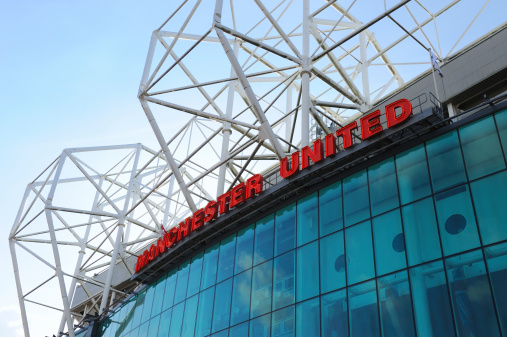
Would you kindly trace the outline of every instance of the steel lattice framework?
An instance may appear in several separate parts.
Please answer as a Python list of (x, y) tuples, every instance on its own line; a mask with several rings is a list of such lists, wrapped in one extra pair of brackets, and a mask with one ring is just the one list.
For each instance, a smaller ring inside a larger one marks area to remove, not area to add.
[[(388, 96), (430, 69), (429, 48), (443, 62), (472, 41), (482, 39), (506, 24), (500, 21), (469, 38), (469, 31), (487, 6), (498, 6), (503, 1), (432, 1), (428, 0), (378, 1), (335, 1), (283, 0), (279, 1), (243, 0), (215, 1), (183, 0), (165, 22), (153, 32), (138, 94), (139, 100), (160, 145), (161, 151), (154, 151), (139, 144), (90, 148), (67, 149), (28, 186), (12, 229), (9, 239), (25, 336), (29, 336), (26, 304), (31, 303), (63, 312), (59, 332), (67, 331), (72, 337), (74, 324), (82, 324), (87, 314), (103, 313), (114, 300), (124, 296), (137, 285), (132, 283), (129, 289), (117, 289), (111, 285), (115, 268), (122, 264), (131, 276), (134, 272), (127, 260), (160, 236), (162, 223), (168, 229), (252, 174), (274, 172), (280, 159), (310, 144), (311, 140), (328, 133), (356, 119)], [(78, 283), (87, 295), (86, 301), (71, 305)], [(465, 10), (469, 16), (460, 20), (461, 25), (448, 21), (457, 12)], [(105, 282), (96, 280), (95, 273), (106, 273)], [(55, 293), (62, 298), (62, 302), (55, 300)], [(90, 291), (92, 286), (101, 291)]]

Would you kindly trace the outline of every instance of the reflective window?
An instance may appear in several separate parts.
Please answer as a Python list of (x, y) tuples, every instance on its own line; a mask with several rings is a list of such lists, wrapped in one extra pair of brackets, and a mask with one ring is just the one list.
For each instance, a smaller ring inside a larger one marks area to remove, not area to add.
[(138, 294), (135, 308), (134, 315), (132, 321), (132, 325), (128, 328), (134, 328), (139, 326), (141, 322), (141, 319), (143, 307), (147, 289), (144, 290)]
[(507, 239), (507, 230), (505, 224), (505, 207), (507, 204), (507, 170), (476, 181), (471, 184), (471, 188), (481, 236), (483, 244), (490, 244)]
[(485, 249), (485, 254), (493, 292), (496, 307), (500, 321), (503, 334), (507, 335), (507, 287), (504, 285), (507, 278), (507, 243), (503, 243)]
[(321, 336), (326, 337), (347, 336), (348, 334), (347, 300), (346, 291), (344, 290), (340, 290), (321, 297)]
[(316, 336), (320, 336), (320, 310), (319, 297), (311, 299), (296, 305), (296, 317), (297, 321), (296, 328), (296, 336), (299, 337)]
[(215, 284), (216, 280), (217, 269), (218, 257), (219, 244), (218, 243), (213, 246), (207, 249), (206, 249), (203, 262), (203, 267), (201, 283), (201, 291)]
[(296, 213), (296, 204), (294, 203), (276, 212), (275, 225), (275, 256), (282, 254), (294, 248), (295, 246)]
[(161, 277), (156, 284), (156, 286), (154, 298), (152, 308), (151, 317), (153, 317), (157, 315), (161, 312), (162, 308), (162, 303), (164, 298), (164, 294), (166, 279), (165, 277)]
[(343, 228), (342, 199), (341, 182), (337, 182), (319, 191), (319, 214), (320, 236), (324, 236), (328, 234)]
[(236, 245), (236, 237), (237, 236), (233, 235), (221, 241), (220, 245), (218, 266), (217, 277), (217, 283), (230, 277), (233, 276)]
[(273, 214), (264, 218), (256, 223), (255, 229), (254, 252), (254, 265), (262, 263), (272, 258), (273, 256), (274, 229), (274, 216)]
[(436, 259), (441, 257), (441, 252), (436, 218), (433, 203), (433, 199), (430, 197), (408, 205), (402, 208), (402, 213), (408, 261), (410, 266)]
[(429, 195), (431, 194), (430, 184), (425, 152), (424, 145), (419, 145), (396, 156), (396, 167), (397, 171), (401, 202), (403, 205)]
[(272, 328), (271, 335), (273, 337), (291, 337), (295, 336), (295, 310), (294, 306), (290, 306), (283, 309), (281, 309), (272, 313), (272, 321), (271, 330)]
[(197, 314), (196, 326), (195, 333), (195, 337), (202, 337), (210, 334), (211, 332), (212, 317), (214, 298), (215, 289), (213, 287), (207, 289), (199, 294), (199, 300)]
[(454, 254), (480, 246), (476, 224), (469, 192), (467, 184), (461, 186), (439, 194), (434, 197), (436, 205), (437, 215), (444, 253), (446, 255)]
[(186, 300), (184, 314), (181, 336), (186, 336), (193, 337), (194, 335), (195, 326), (197, 310), (198, 300), (198, 295), (194, 295), (194, 296)]
[(144, 322), (139, 328), (138, 337), (146, 337), (148, 336), (149, 322)]
[(245, 322), (245, 323), (234, 326), (229, 329), (229, 333), (231, 337), (249, 337), (249, 322)]
[(272, 282), (272, 271), (273, 261), (271, 260), (253, 268), (252, 288), (251, 299), (251, 304), (250, 317), (253, 318), (271, 311)]
[(318, 196), (317, 192), (302, 199), (297, 202), (297, 245), (300, 246), (314, 240), (318, 238)]
[(286, 306), (293, 303), (295, 298), (295, 255), (294, 250), (276, 258), (274, 261), (273, 292), (274, 290), (273, 299), (273, 310)]
[(372, 166), (368, 170), (368, 176), (370, 191), (371, 211), (373, 216), (374, 216), (399, 206), (398, 190), (395, 171), (394, 158), (390, 158)]
[(346, 263), (347, 273), (347, 279), (349, 284), (357, 283), (375, 276), (373, 259), (372, 236), (371, 232), (370, 221), (367, 221), (349, 228), (345, 230)]
[(173, 307), (173, 312), (171, 320), (171, 324), (170, 328), (169, 337), (180, 337), (181, 335), (181, 330), (183, 322), (184, 308), (185, 302), (181, 302)]
[(319, 258), (319, 251), (318, 242), (313, 242), (297, 249), (297, 268), (296, 297), (297, 301), (301, 301), (310, 298), (319, 294), (319, 268), (318, 264)]
[(458, 185), (462, 183), (466, 182), (466, 172), (465, 174), (463, 159), (459, 142), (457, 131), (453, 131), (427, 142), (426, 147), (430, 171), (434, 192), (438, 192), (446, 188)]
[(350, 337), (380, 337), (379, 322), (379, 317), (377, 303), (377, 295), (375, 281), (373, 280), (349, 288), (348, 298), (349, 306), (349, 315)]
[(495, 114), (495, 118), (498, 131), (501, 141), (504, 153), (507, 158), (507, 109), (502, 111)]
[(165, 287), (163, 304), (162, 309), (164, 311), (171, 307), (172, 307), (174, 300), (174, 295), (176, 283), (177, 269), (174, 269), (167, 274), (166, 279), (166, 283)]
[(253, 255), (254, 229), (254, 225), (251, 225), (238, 232), (237, 237), (236, 255), (235, 268), (235, 274), (239, 273), (247, 269), (252, 267)]
[(250, 269), (234, 277), (232, 298), (231, 321), (231, 326), (241, 322), (245, 321), (249, 319), (250, 307), (251, 285), (252, 270)]
[(492, 116), (467, 125), (459, 129), (462, 147), (469, 178), (472, 180), (505, 168), (505, 163), (502, 154), (498, 136)]
[(228, 337), (229, 335), (229, 330), (227, 329), (213, 334), (210, 336), (215, 337)]
[(160, 315), (157, 315), (149, 321), (149, 327), (147, 335), (147, 337), (157, 337), (159, 336), (158, 331), (160, 319), (161, 318)]
[(232, 288), (232, 278), (216, 285), (215, 301), (213, 311), (213, 317), (212, 332), (216, 332), (226, 328), (229, 326), (229, 319), (231, 314), (230, 310), (231, 306)]
[(367, 174), (365, 169), (353, 175), (348, 177), (343, 180), (344, 208), (344, 214), (345, 226), (348, 226), (366, 219), (370, 216), (368, 191)]
[(187, 296), (188, 297), (192, 296), (198, 292), (200, 288), (201, 272), (202, 271), (203, 257), (204, 253), (202, 252), (193, 258), (190, 267), (190, 271), (188, 283)]
[(343, 231), (339, 232), (328, 236), (320, 240), (320, 266), (321, 288), (321, 293), (324, 293), (344, 287), (346, 285), (345, 274), (345, 259), (344, 242)]
[(159, 336), (163, 336), (165, 337), (169, 335), (170, 326), (172, 311), (172, 309), (170, 309), (165, 311), (160, 315), (161, 319), (160, 318), (159, 328), (158, 332)]
[(190, 265), (190, 261), (185, 261), (180, 267), (178, 271), (176, 283), (176, 290), (174, 300), (175, 304), (180, 302), (186, 298), (186, 294), (188, 282), (189, 271)]
[(146, 293), (144, 300), (143, 306), (143, 310), (141, 318), (141, 323), (143, 323), (147, 321), (152, 317), (151, 314), (152, 307), (155, 293), (155, 284), (154, 284), (150, 286), (149, 286)]
[(377, 217), (372, 220), (375, 247), (376, 267), (377, 275), (383, 275), (406, 267), (405, 246), (399, 210), (395, 210)]
[(270, 337), (270, 333), (271, 327), (270, 329), (271, 314), (268, 314), (257, 318), (250, 321), (250, 331), (249, 336), (252, 337)]

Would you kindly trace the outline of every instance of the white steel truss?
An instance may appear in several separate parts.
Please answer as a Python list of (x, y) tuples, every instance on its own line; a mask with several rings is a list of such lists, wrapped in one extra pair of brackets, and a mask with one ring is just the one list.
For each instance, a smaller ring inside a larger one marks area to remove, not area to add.
[[(430, 71), (428, 48), (432, 50), (443, 64), (459, 50), (504, 26), (506, 22), (498, 22), (468, 39), (467, 35), (487, 6), (497, 6), (502, 0), (467, 1), (463, 0), (440, 1), (420, 0), (367, 1), (251, 0), (182, 0), (165, 22), (152, 33), (138, 97), (161, 148), (157, 152), (138, 144), (75, 149), (67, 149), (27, 187), (9, 239), (25, 336), (29, 336), (26, 303), (35, 303), (51, 310), (62, 310), (62, 319), (57, 332), (74, 336), (74, 324), (84, 324), (87, 314), (104, 313), (115, 300), (122, 298), (132, 289), (117, 289), (112, 285), (116, 267), (121, 264), (131, 277), (133, 271), (127, 260), (160, 236), (162, 224), (168, 229), (254, 173), (270, 174), (275, 171), (280, 159), (310, 144), (311, 140), (337, 129), (355, 119), (421, 74)], [(39, 264), (36, 275), (22, 272), (30, 258)], [(37, 297), (44, 289), (57, 290), (62, 302), (42, 296)], [(75, 305), (73, 301), (78, 284), (86, 294), (86, 299)], [(461, 16), (467, 12), (460, 25), (448, 20), (455, 13)], [(95, 277), (98, 273), (106, 276), (100, 281)]]

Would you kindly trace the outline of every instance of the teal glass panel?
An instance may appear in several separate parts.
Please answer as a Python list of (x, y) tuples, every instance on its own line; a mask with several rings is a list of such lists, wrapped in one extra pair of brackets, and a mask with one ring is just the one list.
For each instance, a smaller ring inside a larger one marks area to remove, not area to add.
[(217, 269), (218, 257), (219, 245), (218, 243), (205, 250), (203, 264), (203, 268), (201, 280), (201, 291), (208, 288), (216, 283)]
[(192, 258), (189, 275), (188, 284), (187, 297), (190, 297), (199, 292), (201, 279), (201, 275), (203, 262), (203, 257), (204, 253), (203, 252)]
[(235, 325), (239, 323), (243, 322), (249, 319), (250, 313), (251, 280), (252, 276), (252, 271), (251, 269), (235, 276), (234, 279), (232, 297), (231, 322), (231, 325)]
[(295, 248), (295, 241), (296, 219), (296, 204), (294, 203), (276, 212), (275, 225), (275, 256), (282, 254), (290, 250)]
[(250, 331), (249, 336), (252, 337), (270, 337), (270, 328), (271, 314), (268, 314), (257, 318), (250, 321)]
[(132, 329), (139, 326), (141, 322), (142, 313), (147, 289), (145, 289), (137, 295), (136, 305), (131, 327), (128, 329), (132, 328)]
[(235, 268), (235, 275), (243, 271), (252, 267), (253, 257), (254, 228), (254, 225), (251, 225), (238, 232), (237, 237), (236, 255)]
[(153, 317), (157, 315), (162, 311), (162, 307), (166, 282), (166, 278), (165, 277), (161, 277), (157, 282), (156, 284), (155, 293), (153, 301), (151, 316)]
[(146, 323), (141, 324), (139, 328), (138, 335), (136, 336), (141, 337), (148, 337), (149, 322), (144, 322)]
[(375, 281), (373, 280), (349, 288), (348, 294), (349, 310), (349, 315), (350, 337), (380, 337), (379, 321), (377, 301), (377, 295)]
[(148, 332), (147, 337), (159, 337), (160, 335), (158, 333), (159, 324), (161, 316), (159, 315), (157, 315), (149, 321), (149, 328)]
[(276, 337), (295, 337), (295, 310), (294, 306), (290, 306), (279, 310), (272, 313), (271, 336)]
[(229, 321), (231, 314), (232, 283), (232, 281), (234, 280), (231, 278), (216, 285), (215, 302), (214, 304), (213, 315), (212, 332), (216, 332), (226, 328), (229, 326)]
[(212, 334), (211, 337), (228, 337), (229, 335), (229, 330), (228, 329)]
[(343, 228), (342, 192), (340, 181), (324, 188), (319, 191), (319, 215), (320, 235), (321, 237)]
[(271, 311), (272, 283), (272, 273), (273, 261), (271, 260), (257, 266), (253, 268), (252, 286), (251, 303), (250, 317), (253, 318), (269, 312)]
[(396, 166), (398, 177), (398, 182), (399, 186), (401, 203), (406, 204), (429, 195), (431, 194), (431, 190), (424, 146), (421, 144), (396, 156)]
[(231, 337), (249, 337), (249, 323), (247, 320), (247, 322), (240, 324), (230, 328), (229, 331)]
[(254, 265), (257, 265), (266, 261), (273, 257), (274, 231), (274, 214), (271, 214), (256, 223), (255, 229), (254, 252)]
[(294, 250), (278, 257), (274, 261), (274, 277), (273, 310), (293, 304), (295, 299), (295, 255)]
[(311, 299), (301, 303), (297, 304), (296, 309), (296, 336), (299, 337), (316, 336), (320, 336), (320, 308), (319, 297)]
[(400, 336), (409, 337), (415, 337), (414, 319), (412, 313), (412, 304), (407, 272), (403, 271), (398, 273), (389, 275), (378, 279), (379, 306), (380, 310), (382, 336), (387, 337), (396, 337)]
[(164, 299), (163, 301), (162, 312), (173, 306), (174, 301), (174, 297), (176, 282), (177, 274), (177, 270), (175, 267), (175, 269), (169, 272), (166, 277), (166, 281), (164, 295)]
[(376, 269), (378, 276), (386, 274), (401, 269), (406, 268), (405, 246), (399, 210), (395, 210), (372, 219), (372, 223), (374, 236)]
[(127, 308), (127, 312), (124, 321), (122, 325), (122, 331), (127, 331), (131, 330), (132, 326), (132, 323), (134, 316), (136, 308), (135, 306), (137, 298), (134, 296), (128, 301)]
[(190, 264), (190, 260), (187, 260), (187, 261), (180, 265), (177, 276), (176, 284), (176, 288), (174, 300), (174, 303), (178, 303), (182, 301), (186, 298), (186, 294), (189, 275)]
[(495, 118), (498, 131), (501, 141), (504, 153), (504, 154), (507, 158), (507, 110), (502, 111), (495, 114)]
[(370, 221), (366, 221), (362, 223), (349, 228), (345, 230), (346, 263), (348, 284), (354, 284), (374, 277), (375, 275), (373, 253), (371, 228)]
[(319, 248), (318, 241), (317, 241), (301, 247), (297, 249), (296, 268), (296, 300), (299, 302), (318, 295), (319, 293), (319, 267), (318, 263), (319, 259)]
[(471, 189), (481, 236), (483, 244), (489, 244), (501, 241), (507, 239), (506, 217), (504, 213), (507, 202), (507, 170), (471, 183)]
[(195, 328), (197, 310), (198, 300), (198, 295), (194, 295), (194, 296), (186, 300), (182, 326), (181, 337), (193, 337)]
[(320, 240), (320, 269), (321, 293), (324, 293), (344, 287), (346, 285), (345, 272), (345, 259), (344, 242), (343, 231), (330, 235)]
[(366, 219), (370, 217), (367, 175), (366, 170), (364, 170), (348, 177), (343, 180), (344, 215), (345, 225), (346, 227)]
[(507, 243), (503, 243), (492, 246), (485, 249), (485, 254), (494, 297), (494, 300), (504, 336), (507, 335), (507, 287), (504, 285), (507, 278)]
[(492, 115), (460, 128), (459, 131), (465, 162), (468, 174), (470, 180), (476, 179), (483, 176), (500, 170), (505, 168), (505, 164), (495, 124)]
[(461, 186), (439, 194), (435, 196), (438, 223), (444, 252), (446, 256), (477, 247), (480, 245), (475, 218), (469, 192), (468, 185)]
[(135, 328), (137, 329), (134, 329), (130, 332), (129, 337), (138, 337), (139, 328)]
[(437, 222), (432, 198), (427, 198), (401, 208), (402, 213), (408, 262), (410, 266), (436, 259), (441, 257), (441, 252), (439, 239)]
[(221, 241), (220, 246), (218, 266), (217, 279), (217, 283), (222, 281), (232, 276), (233, 276), (236, 245), (236, 237), (237, 236), (233, 235)]
[(481, 250), (478, 250), (446, 259), (445, 263), (449, 285), (449, 290), (451, 297), (451, 302), (454, 309), (454, 318), (459, 336), (490, 337), (499, 337), (500, 333), (492, 299), (492, 294), (485, 270), (485, 266)]
[(467, 181), (460, 145), (457, 133), (457, 131), (452, 131), (432, 140), (428, 141), (426, 145), (430, 174), (434, 192), (438, 192), (450, 187), (458, 185)]
[(392, 157), (368, 168), (368, 176), (370, 192), (371, 210), (373, 216), (374, 216), (397, 207), (399, 206), (398, 189), (395, 171), (394, 159)]
[(159, 316), (161, 317), (158, 331), (159, 337), (168, 337), (170, 328), (171, 317), (172, 315), (172, 309), (169, 309), (165, 311)]
[(211, 333), (212, 317), (215, 289), (214, 287), (206, 289), (199, 294), (199, 300), (197, 312), (196, 328), (195, 333), (195, 337), (203, 337), (208, 335)]
[(152, 285), (148, 287), (144, 301), (143, 310), (141, 318), (141, 323), (143, 323), (150, 319), (152, 317), (151, 314), (152, 308), (155, 292), (155, 284)]
[(347, 298), (346, 290), (344, 289), (322, 296), (321, 299), (321, 336), (326, 337), (347, 336), (348, 332)]
[(410, 269), (410, 279), (412, 290), (413, 305), (417, 332), (419, 336), (450, 337), (455, 337), (452, 313), (443, 265), (443, 261), (437, 261), (414, 268)]
[(300, 246), (317, 239), (318, 237), (318, 193), (316, 192), (304, 198), (297, 201), (297, 245)]
[(180, 302), (180, 303), (174, 306), (171, 321), (170, 328), (169, 337), (181, 337), (181, 330), (183, 323), (184, 310), (185, 302)]

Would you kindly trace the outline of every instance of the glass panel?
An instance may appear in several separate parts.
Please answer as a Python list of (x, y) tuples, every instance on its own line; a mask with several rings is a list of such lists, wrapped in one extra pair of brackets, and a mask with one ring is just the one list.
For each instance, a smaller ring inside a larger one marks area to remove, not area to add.
[(270, 337), (270, 328), (271, 314), (267, 314), (267, 315), (262, 316), (250, 321), (250, 332), (249, 336), (252, 337)]
[(402, 208), (402, 213), (408, 261), (410, 266), (436, 259), (441, 257), (441, 252), (439, 240), (437, 224), (433, 202), (433, 198), (427, 198), (406, 206)]
[(347, 279), (349, 284), (357, 283), (375, 276), (373, 255), (372, 240), (370, 221), (367, 221), (349, 228), (345, 230), (346, 263), (347, 273)]
[(145, 290), (138, 294), (137, 298), (135, 311), (134, 314), (132, 321), (132, 326), (128, 329), (137, 327), (140, 325), (142, 312), (147, 289), (145, 289)]
[(289, 305), (294, 303), (295, 297), (295, 255), (294, 250), (290, 252), (280, 256), (274, 260), (274, 283), (273, 306), (273, 310)]
[(343, 228), (342, 199), (341, 181), (319, 190), (319, 213), (320, 235), (321, 237)]
[(320, 240), (320, 267), (321, 289), (321, 293), (324, 293), (344, 287), (346, 285), (345, 274), (345, 261), (344, 242), (343, 231), (339, 232), (328, 236)]
[(272, 326), (271, 337), (293, 337), (295, 334), (295, 310), (294, 306), (290, 306), (272, 313)]
[(185, 302), (181, 302), (173, 307), (173, 311), (172, 315), (171, 322), (169, 337), (180, 337), (181, 335), (181, 331), (183, 320), (184, 308)]
[(343, 180), (344, 210), (345, 227), (366, 219), (370, 217), (367, 177), (366, 169), (348, 177)]
[(421, 144), (396, 156), (396, 164), (400, 193), (401, 203), (406, 204), (429, 195), (431, 194), (428, 170), (424, 146), (425, 145)]
[(272, 283), (272, 273), (273, 261), (271, 260), (253, 268), (251, 307), (250, 316), (251, 318), (256, 317), (263, 314), (271, 311)]
[(207, 289), (199, 294), (199, 301), (197, 315), (195, 337), (202, 337), (210, 334), (211, 332), (212, 317), (214, 298), (215, 288), (213, 287)]
[(239, 273), (243, 271), (252, 267), (253, 255), (254, 229), (254, 225), (251, 225), (246, 228), (238, 232), (237, 237), (236, 257), (235, 268), (235, 274)]
[(407, 337), (415, 336), (414, 325), (414, 319), (412, 313), (412, 307), (410, 295), (410, 291), (407, 272), (404, 271), (394, 274), (378, 279), (378, 288), (380, 307), (382, 336), (387, 337), (396, 337), (400, 336)]
[(319, 295), (319, 267), (318, 263), (319, 259), (319, 250), (318, 241), (311, 243), (297, 249), (297, 266), (296, 297), (297, 301), (301, 301)]
[(505, 168), (505, 164), (494, 122), (493, 117), (490, 116), (460, 128), (459, 132), (462, 145), (465, 162), (468, 173), (469, 179), (472, 180)]
[(294, 203), (276, 212), (275, 227), (275, 256), (282, 254), (294, 248), (295, 248), (295, 238), (296, 216), (296, 204)]
[(445, 337), (454, 337), (455, 335), (452, 319), (451, 307), (449, 300), (449, 293), (447, 288), (444, 270), (442, 260), (417, 267), (410, 270), (410, 280), (411, 284), (416, 326), (417, 332), (419, 336)]
[(172, 308), (168, 310), (164, 311), (161, 315), (158, 334), (159, 334), (159, 337), (166, 337), (169, 335), (170, 323), (171, 322)]
[(241, 322), (245, 321), (249, 319), (250, 307), (251, 285), (252, 270), (251, 269), (235, 276), (233, 286), (232, 300), (231, 319), (231, 326)]
[(132, 330), (129, 335), (129, 337), (138, 337), (138, 334), (139, 328), (135, 328), (137, 329)]
[(481, 251), (479, 250), (473, 252), (467, 253), (447, 259), (445, 262), (452, 301), (452, 305), (454, 309), (454, 317), (459, 336), (490, 337), (496, 337), (500, 336), (498, 325), (492, 301), (492, 296)]
[(464, 185), (442, 193), (435, 196), (437, 215), (444, 253), (447, 256), (480, 246), (475, 218), (468, 189), (468, 185)]
[(327, 337), (348, 336), (348, 331), (347, 302), (346, 290), (344, 289), (326, 295), (321, 297), (321, 329), (322, 337)]
[(262, 263), (272, 258), (273, 256), (274, 225), (274, 213), (256, 223), (255, 231), (254, 252), (254, 265)]
[(139, 328), (138, 337), (146, 337), (148, 336), (149, 322), (146, 322), (142, 324), (141, 325)]
[(350, 337), (380, 337), (379, 322), (375, 281), (374, 280), (351, 287), (349, 289), (348, 299), (349, 303), (349, 315)]
[(147, 337), (159, 337), (160, 335), (158, 333), (159, 324), (161, 316), (159, 314), (149, 321), (149, 328), (148, 332)]
[(164, 298), (164, 294), (166, 279), (165, 277), (161, 277), (157, 282), (155, 292), (152, 310), (151, 317), (158, 315), (162, 310), (162, 303)]
[(148, 287), (144, 301), (141, 323), (145, 322), (151, 318), (151, 313), (155, 291), (155, 285), (152, 285)]
[(195, 294), (199, 292), (201, 279), (201, 274), (203, 262), (203, 257), (204, 253), (203, 252), (192, 258), (192, 261), (190, 267), (190, 271), (188, 283), (187, 297), (193, 296)]
[(390, 158), (368, 168), (368, 176), (369, 184), (372, 215), (374, 216), (397, 207), (399, 206), (398, 190), (395, 171), (394, 158)]
[(230, 277), (233, 275), (236, 244), (236, 237), (237, 236), (233, 235), (221, 241), (220, 246), (218, 268), (217, 279), (217, 283)]
[(297, 304), (296, 309), (296, 315), (297, 319), (296, 328), (296, 336), (299, 337), (316, 336), (320, 336), (320, 310), (319, 297)]
[(504, 213), (507, 202), (507, 171), (502, 172), (482, 179), (471, 184), (472, 195), (475, 206), (480, 231), (483, 244), (490, 244), (507, 239), (507, 231), (505, 225), (505, 217)]
[(372, 220), (374, 238), (377, 275), (383, 275), (406, 267), (405, 247), (404, 238), (402, 230), (399, 210), (395, 210), (377, 217)]
[(216, 288), (214, 309), (213, 310), (213, 317), (212, 332), (216, 332), (226, 328), (229, 326), (230, 311), (231, 305), (232, 278), (231, 278), (221, 283), (217, 284)]
[(166, 277), (166, 283), (165, 287), (163, 304), (162, 311), (164, 311), (171, 307), (172, 307), (174, 300), (174, 296), (176, 281), (177, 274), (177, 270), (175, 267), (175, 269), (169, 272)]
[(218, 256), (219, 245), (218, 243), (207, 249), (206, 249), (203, 262), (203, 270), (201, 278), (202, 278), (201, 283), (201, 291), (215, 284), (216, 280)]
[(493, 293), (497, 311), (500, 321), (503, 334), (507, 336), (507, 287), (505, 287), (505, 281), (507, 278), (507, 243), (501, 244), (486, 248), (485, 252)]
[(198, 295), (196, 295), (186, 300), (184, 316), (181, 335), (183, 337), (193, 337), (195, 328), (197, 309), (198, 299)]
[(457, 133), (457, 131), (452, 131), (427, 142), (426, 147), (430, 171), (434, 192), (438, 192), (449, 187), (455, 186), (460, 184), (466, 182), (466, 177), (461, 150)]
[(210, 336), (214, 337), (228, 337), (229, 335), (229, 330), (227, 329), (225, 330), (216, 333)]
[(502, 145), (505, 156), (507, 157), (507, 110), (502, 111), (495, 114), (495, 118)]
[(125, 310), (124, 317), (120, 324), (118, 328), (117, 333), (119, 335), (123, 334), (125, 331), (129, 331), (130, 329), (129, 324), (131, 323), (135, 309), (134, 307), (136, 300), (135, 296), (128, 301), (128, 303), (124, 306)]
[(318, 238), (318, 193), (316, 192), (302, 199), (297, 202), (297, 245), (300, 246), (304, 244), (312, 241)]
[(249, 322), (245, 322), (245, 323), (232, 327), (228, 330), (230, 330), (230, 336), (233, 337), (250, 337), (248, 336), (249, 332)]
[(189, 274), (190, 260), (187, 261), (180, 265), (178, 272), (176, 284), (176, 288), (174, 300), (174, 303), (178, 303), (186, 298), (186, 294)]

